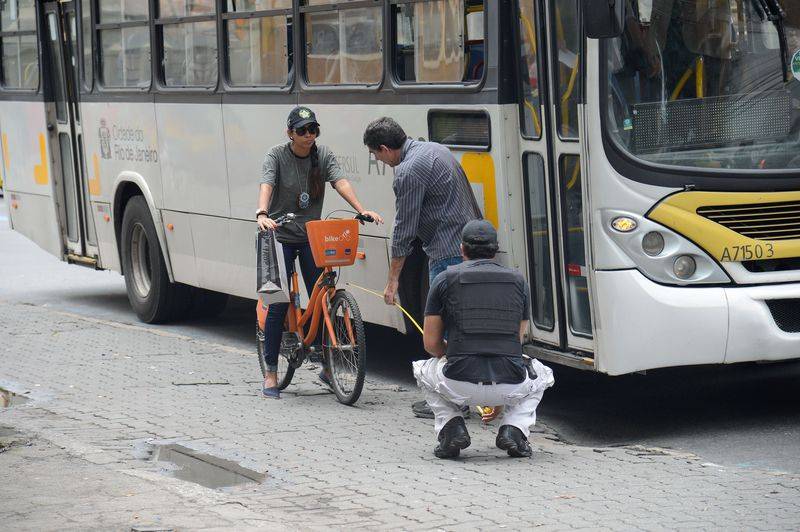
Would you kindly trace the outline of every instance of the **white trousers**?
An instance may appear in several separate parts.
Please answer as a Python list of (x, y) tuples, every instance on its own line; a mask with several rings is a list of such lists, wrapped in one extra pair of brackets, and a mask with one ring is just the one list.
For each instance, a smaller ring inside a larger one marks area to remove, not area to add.
[(553, 371), (535, 359), (527, 360), (537, 377), (533, 380), (528, 376), (520, 384), (477, 384), (449, 379), (443, 373), (446, 357), (413, 361), (413, 372), (419, 386), (425, 394), (426, 400), (435, 416), (435, 431), (437, 435), (449, 420), (462, 415), (461, 406), (503, 406), (504, 410), (500, 419), (502, 425), (511, 425), (520, 429), (527, 438), (536, 420), (536, 410), (546, 389), (554, 384)]

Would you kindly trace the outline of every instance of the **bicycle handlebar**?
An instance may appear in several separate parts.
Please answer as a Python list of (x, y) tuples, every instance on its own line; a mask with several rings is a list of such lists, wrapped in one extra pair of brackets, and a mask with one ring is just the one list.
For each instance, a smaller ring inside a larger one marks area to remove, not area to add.
[[(288, 213), (278, 218), (273, 220), (277, 224), (275, 225), (281, 226), (287, 223), (293, 222), (297, 216), (293, 213)], [(371, 223), (375, 221), (373, 217), (369, 215), (365, 214), (357, 214), (354, 218), (358, 220), (362, 225), (366, 222), (367, 223)]]
[(284, 215), (274, 220), (273, 220), (276, 224), (277, 226), (281, 226), (285, 224), (294, 221), (295, 217), (297, 216), (293, 213), (288, 213)]
[(370, 223), (371, 223), (375, 221), (373, 217), (369, 215), (365, 214), (358, 214), (354, 217), (363, 225), (365, 222)]

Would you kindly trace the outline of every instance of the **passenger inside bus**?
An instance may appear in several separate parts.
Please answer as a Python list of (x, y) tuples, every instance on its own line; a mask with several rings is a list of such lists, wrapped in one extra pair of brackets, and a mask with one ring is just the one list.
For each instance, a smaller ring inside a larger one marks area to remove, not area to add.
[[(755, 0), (722, 0), (711, 4), (703, 0), (628, 0), (624, 35), (620, 38), (608, 41), (607, 56), (610, 127), (618, 143), (637, 157), (665, 164), (714, 168), (783, 168), (800, 166), (799, 138), (800, 118), (797, 101), (800, 95), (800, 73), (791, 76), (791, 56), (800, 51), (800, 7), (788, 7), (782, 20), (770, 20)], [(788, 46), (788, 59), (781, 51)], [(780, 42), (785, 29), (785, 43)]]

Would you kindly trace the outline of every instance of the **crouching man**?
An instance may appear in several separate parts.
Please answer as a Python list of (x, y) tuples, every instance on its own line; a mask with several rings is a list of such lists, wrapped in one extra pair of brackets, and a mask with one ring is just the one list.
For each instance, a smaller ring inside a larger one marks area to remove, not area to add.
[(439, 443), (433, 453), (440, 458), (454, 458), (471, 443), (461, 409), (462, 405), (494, 407), (492, 412), (482, 416), (485, 423), (502, 415), (496, 445), (513, 457), (529, 457), (532, 452), (528, 439), (530, 427), (535, 424), (537, 407), (545, 390), (554, 383), (552, 371), (537, 361), (523, 357), (521, 340), (528, 326), (529, 307), (527, 283), (518, 271), (501, 266), (493, 260), (498, 249), (496, 230), (486, 220), (472, 220), (464, 226), (461, 236), (461, 252), (465, 262), (450, 267), (435, 278), (430, 289), (425, 311), (424, 332), (424, 346), (433, 358), (414, 362), (414, 375), (435, 416), (435, 427)]

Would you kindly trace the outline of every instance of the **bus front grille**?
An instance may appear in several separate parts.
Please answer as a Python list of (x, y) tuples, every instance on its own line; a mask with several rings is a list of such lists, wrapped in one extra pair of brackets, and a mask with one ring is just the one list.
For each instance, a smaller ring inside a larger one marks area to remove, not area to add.
[(778, 327), (785, 332), (795, 333), (800, 332), (800, 299), (778, 299), (774, 300), (767, 300), (765, 301)]
[(793, 257), (795, 258), (777, 259), (769, 259), (742, 261), (742, 264), (746, 270), (752, 273), (765, 273), (780, 272), (800, 270), (800, 257)]
[(696, 210), (698, 214), (742, 235), (757, 240), (788, 240), (800, 238), (800, 201), (742, 205), (701, 207)]

